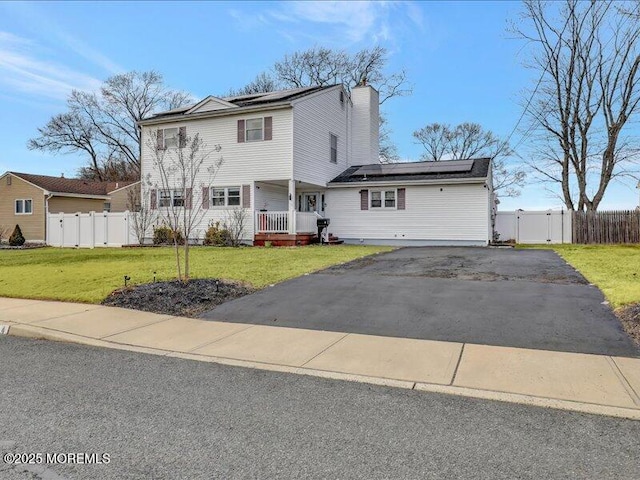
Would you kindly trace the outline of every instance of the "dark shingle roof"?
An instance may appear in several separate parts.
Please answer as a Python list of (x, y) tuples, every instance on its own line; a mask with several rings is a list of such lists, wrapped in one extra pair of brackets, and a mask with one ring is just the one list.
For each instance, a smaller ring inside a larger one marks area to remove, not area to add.
[[(220, 97), (220, 99), (233, 104), (239, 107), (244, 107), (265, 106), (277, 103), (285, 103), (325, 89), (334, 87), (335, 85), (329, 86), (318, 86), (297, 88), (271, 92), (225, 97)], [(185, 107), (183, 107), (155, 114), (148, 118), (149, 120), (154, 119), (183, 116), (189, 110), (201, 102)]]
[(63, 193), (83, 195), (96, 195), (105, 196), (117, 189), (136, 183), (132, 181), (120, 182), (100, 182), (78, 179), (30, 174), (15, 172), (7, 172), (52, 193)]
[[(389, 168), (378, 168), (378, 164), (367, 165), (365, 170), (362, 165), (350, 167), (328, 183), (335, 184), (344, 184), (365, 183), (399, 181), (397, 182), (410, 181), (441, 180), (452, 179), (479, 179), (488, 177), (490, 162), (490, 158), (479, 158), (461, 161), (453, 160), (437, 162), (440, 164), (448, 167), (452, 166), (454, 162), (459, 162), (462, 166), (462, 162), (473, 161), (473, 165), (466, 172), (464, 167), (456, 172), (446, 172), (430, 171), (435, 162), (411, 162), (395, 164), (399, 166), (408, 165), (412, 165), (412, 173), (397, 172), (393, 172), (393, 167)], [(365, 174), (362, 170), (371, 172), (376, 170), (380, 170), (372, 175), (371, 173)], [(420, 165), (424, 165), (425, 169), (420, 169)]]

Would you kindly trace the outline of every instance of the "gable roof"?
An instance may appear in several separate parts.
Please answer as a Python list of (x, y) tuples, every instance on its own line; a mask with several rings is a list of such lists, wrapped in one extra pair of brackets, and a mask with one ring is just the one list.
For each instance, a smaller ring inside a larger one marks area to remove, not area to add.
[(22, 179), (50, 193), (78, 195), (99, 196), (106, 196), (113, 191), (120, 189), (139, 182), (135, 181), (117, 182), (100, 182), (87, 180), (48, 176), (14, 172), (6, 172)]
[(382, 182), (430, 181), (457, 180), (482, 180), (488, 177), (491, 160), (490, 158), (477, 158), (479, 159), (453, 160), (434, 162), (405, 162), (390, 164), (377, 164), (352, 166), (328, 183), (338, 185), (353, 184), (362, 184)]
[[(193, 105), (188, 106), (157, 113), (139, 122), (141, 124), (150, 123), (155, 121), (166, 120), (183, 119), (187, 118), (191, 115), (207, 113), (212, 114), (238, 113), (244, 110), (254, 109), (262, 107), (279, 106), (284, 106), (288, 105), (293, 101), (320, 91), (336, 87), (338, 85), (332, 85), (328, 86), (322, 86), (304, 87), (271, 92), (259, 93), (244, 95), (232, 96), (221, 98), (213, 96), (209, 96)], [(208, 102), (216, 102), (222, 107), (220, 108), (205, 110), (201, 110)]]

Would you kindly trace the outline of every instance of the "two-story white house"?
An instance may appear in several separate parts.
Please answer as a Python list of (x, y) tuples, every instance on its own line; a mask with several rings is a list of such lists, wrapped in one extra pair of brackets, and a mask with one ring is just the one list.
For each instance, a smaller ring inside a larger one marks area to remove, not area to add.
[[(210, 96), (192, 106), (160, 113), (140, 122), (143, 138), (154, 138), (153, 142), (142, 142), (142, 178), (151, 184), (149, 195), (151, 207), (161, 209), (170, 204), (188, 206), (201, 205), (205, 212), (197, 235), (201, 238), (210, 222), (225, 222), (231, 209), (246, 209), (248, 221), (243, 237), (259, 246), (270, 240), (275, 245), (307, 245), (316, 235), (318, 217), (330, 218), (329, 231), (350, 243), (424, 244), (463, 244), (486, 245), (490, 239), (492, 198), (490, 162), (486, 159), (451, 162), (421, 162), (381, 165), (379, 159), (379, 93), (370, 86), (357, 86), (348, 94), (340, 85), (325, 87), (311, 87), (224, 98)], [(212, 181), (186, 193), (160, 187), (159, 176), (154, 166), (155, 149), (182, 148), (181, 139), (197, 134), (210, 146), (221, 145), (220, 155), (212, 155), (211, 163), (221, 156), (223, 160)]]

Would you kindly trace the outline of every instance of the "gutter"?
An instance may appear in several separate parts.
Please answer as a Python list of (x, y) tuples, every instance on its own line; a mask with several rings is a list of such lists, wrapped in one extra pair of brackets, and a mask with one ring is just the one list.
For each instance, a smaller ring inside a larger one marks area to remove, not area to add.
[(45, 244), (48, 244), (48, 233), (47, 229), (48, 225), (49, 209), (49, 201), (53, 196), (54, 195), (48, 192), (44, 192), (46, 193), (45, 200), (45, 206), (44, 227), (44, 236)]
[(278, 103), (260, 106), (253, 106), (230, 108), (205, 112), (197, 114), (179, 115), (154, 119), (154, 118), (139, 121), (138, 125), (142, 127), (146, 126), (187, 121), (200, 119), (220, 117), (229, 116), (247, 113), (259, 112), (277, 110), (285, 108), (292, 108), (292, 102), (282, 102)]
[(81, 198), (92, 199), (109, 200), (111, 196), (107, 195), (99, 195), (81, 194), (77, 194), (62, 192), (49, 192), (50, 197), (57, 196), (62, 197)]
[(346, 188), (351, 187), (374, 186), (410, 185), (433, 185), (456, 184), (487, 184), (488, 177), (478, 177), (476, 178), (456, 178), (432, 180), (408, 180), (378, 181), (337, 182), (329, 182), (327, 185), (328, 188)]

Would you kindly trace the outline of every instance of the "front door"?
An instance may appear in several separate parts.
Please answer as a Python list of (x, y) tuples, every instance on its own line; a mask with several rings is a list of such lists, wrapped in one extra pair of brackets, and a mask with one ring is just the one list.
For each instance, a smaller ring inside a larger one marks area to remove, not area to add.
[(299, 211), (304, 212), (316, 212), (322, 214), (324, 210), (321, 199), (321, 195), (315, 191), (311, 193), (302, 193), (299, 198)]

